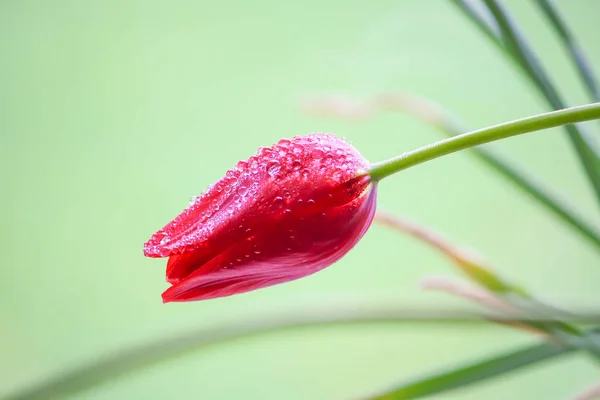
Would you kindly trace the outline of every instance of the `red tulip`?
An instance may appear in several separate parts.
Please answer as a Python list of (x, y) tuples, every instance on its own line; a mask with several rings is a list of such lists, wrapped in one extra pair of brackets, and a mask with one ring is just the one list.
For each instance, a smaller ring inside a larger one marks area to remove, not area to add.
[(369, 164), (350, 144), (333, 135), (317, 133), (278, 141), (276, 145), (261, 149), (247, 161), (241, 161), (220, 180), (192, 202), (182, 213), (151, 237), (144, 247), (144, 254), (149, 257), (169, 257), (165, 278), (172, 286), (162, 294), (164, 302), (201, 300), (237, 294), (297, 279), (314, 273), (336, 262), (354, 246), (370, 226), (375, 210), (376, 188), (367, 174)]

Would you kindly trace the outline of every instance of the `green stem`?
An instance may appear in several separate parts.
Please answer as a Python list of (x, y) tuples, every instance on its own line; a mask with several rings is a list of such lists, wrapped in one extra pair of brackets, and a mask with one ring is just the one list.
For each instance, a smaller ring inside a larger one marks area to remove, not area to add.
[(564, 125), (596, 119), (600, 119), (600, 103), (594, 103), (586, 105), (579, 106), (533, 116), (458, 135), (406, 153), (394, 158), (373, 165), (368, 173), (375, 182), (395, 173), (424, 162), (432, 160), (445, 155), (487, 143), (518, 135)]
[[(474, 155), (478, 157), (489, 166), (536, 200), (569, 226), (576, 230), (591, 242), (600, 251), (600, 234), (595, 227), (577, 213), (575, 209), (562, 199), (538, 178), (516, 165), (515, 161), (507, 159), (499, 153), (487, 148), (470, 148)], [(456, 136), (471, 130), (458, 116), (454, 115), (448, 110), (436, 104), (429, 100), (404, 93), (398, 95), (381, 96), (375, 103), (375, 109), (390, 109), (407, 113), (437, 128), (449, 137)]]

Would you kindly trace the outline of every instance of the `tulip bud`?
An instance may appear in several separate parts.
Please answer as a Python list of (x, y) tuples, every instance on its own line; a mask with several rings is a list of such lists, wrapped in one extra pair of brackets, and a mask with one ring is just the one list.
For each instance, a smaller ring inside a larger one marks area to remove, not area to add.
[(151, 237), (144, 247), (144, 254), (149, 257), (168, 257), (166, 277), (171, 286), (162, 295), (164, 302), (204, 300), (241, 293), (297, 279), (314, 273), (336, 262), (354, 246), (370, 226), (375, 212), (376, 188), (367, 174), (369, 164), (350, 144), (334, 135), (317, 133), (281, 140), (276, 145), (259, 149), (256, 154), (245, 161), (241, 161), (220, 180), (193, 201), (182, 213)]

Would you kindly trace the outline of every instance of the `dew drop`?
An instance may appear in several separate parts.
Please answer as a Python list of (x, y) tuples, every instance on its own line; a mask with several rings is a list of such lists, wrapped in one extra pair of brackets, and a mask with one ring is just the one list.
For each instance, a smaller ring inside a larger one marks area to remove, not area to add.
[(302, 168), (302, 163), (298, 160), (297, 160), (292, 163), (292, 169), (295, 171), (297, 171)]
[(297, 155), (298, 155), (302, 154), (304, 150), (304, 146), (303, 146), (300, 144), (295, 144), (292, 149), (293, 153)]
[(281, 166), (279, 162), (275, 161), (272, 161), (268, 163), (266, 167), (266, 170), (269, 175), (273, 177), (277, 175), (280, 171), (281, 170)]
[(272, 154), (273, 150), (271, 148), (267, 147), (261, 147), (260, 149), (259, 147), (258, 153), (264, 156)]
[(313, 199), (309, 199), (307, 202), (308, 205), (313, 205), (315, 204), (315, 200)]
[(254, 254), (259, 255), (257, 254), (261, 254), (261, 251), (259, 250), (254, 250)]
[(305, 179), (308, 178), (309, 174), (309, 170), (308, 169), (304, 169), (302, 172), (303, 179), (304, 177)]
[(314, 158), (322, 158), (324, 154), (325, 153), (321, 150), (317, 148), (314, 148), (311, 153)]
[(247, 194), (248, 190), (249, 189), (245, 186), (240, 186), (239, 188), (238, 186), (237, 193), (241, 196), (245, 196)]

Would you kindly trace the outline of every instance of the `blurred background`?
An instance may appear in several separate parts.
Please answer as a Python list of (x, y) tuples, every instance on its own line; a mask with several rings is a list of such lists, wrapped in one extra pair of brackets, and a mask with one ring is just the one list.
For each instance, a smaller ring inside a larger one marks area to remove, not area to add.
[[(358, 98), (391, 91), (415, 93), (433, 99), (461, 115), (474, 128), (545, 111), (545, 105), (518, 72), (449, 1), (203, 1), (5, 1), (0, 1), (0, 206), (2, 265), (0, 272), (0, 396), (42, 378), (79, 365), (106, 352), (194, 328), (210, 326), (307, 299), (328, 307), (328, 298), (350, 295), (366, 298), (393, 297), (399, 305), (435, 307), (463, 302), (418, 289), (420, 280), (427, 275), (457, 275), (451, 264), (419, 242), (375, 224), (357, 247), (336, 265), (306, 279), (238, 296), (203, 302), (162, 305), (165, 260), (145, 259), (142, 254), (143, 243), (237, 161), (284, 137), (316, 131), (332, 132), (349, 139), (370, 161), (380, 161), (439, 138), (435, 129), (401, 114), (383, 114), (362, 122), (312, 118), (302, 113), (300, 103), (307, 96), (342, 92)], [(77, 394), (80, 399), (350, 399), (441, 368), (534, 341), (532, 337), (497, 326), (406, 323), (304, 329), (237, 340), (194, 352)], [(420, 221), (485, 254), (497, 271), (561, 305), (590, 309), (600, 306), (598, 254), (552, 216), (465, 151), (415, 168), (387, 180), (380, 186), (379, 208)], [(590, 221), (599, 222), (596, 206), (570, 145), (560, 130), (511, 139), (494, 145), (561, 191)], [(583, 356), (571, 356), (434, 399), (566, 398), (598, 378), (598, 369)], [(507, 1), (572, 105), (588, 101), (564, 52), (532, 2)], [(600, 65), (597, 1), (591, 0), (557, 2), (594, 65)]]

